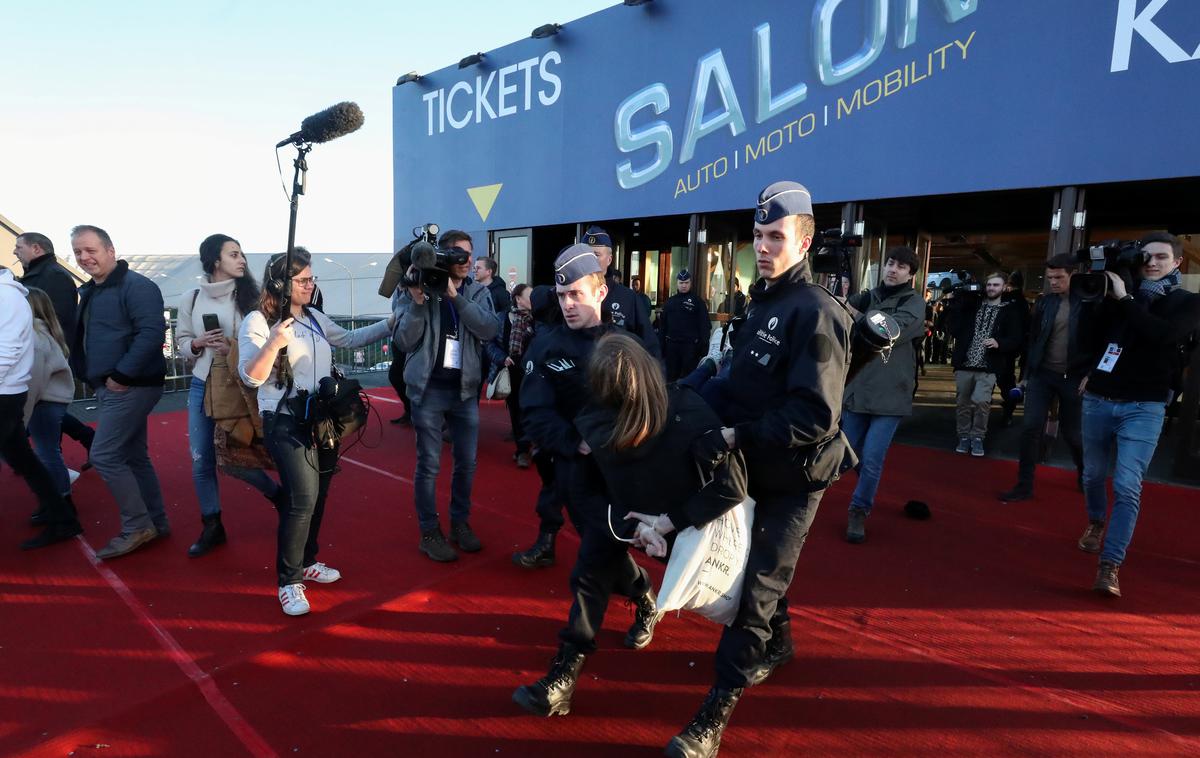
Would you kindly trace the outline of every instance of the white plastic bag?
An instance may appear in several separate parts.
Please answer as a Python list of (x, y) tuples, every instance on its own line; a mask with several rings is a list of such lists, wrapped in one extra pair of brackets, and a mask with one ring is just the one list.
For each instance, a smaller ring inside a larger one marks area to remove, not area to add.
[(680, 531), (676, 538), (657, 599), (660, 611), (683, 609), (690, 610), (718, 623), (730, 625), (736, 617), (750, 548), (755, 501), (749, 497), (720, 517), (699, 528), (690, 527)]

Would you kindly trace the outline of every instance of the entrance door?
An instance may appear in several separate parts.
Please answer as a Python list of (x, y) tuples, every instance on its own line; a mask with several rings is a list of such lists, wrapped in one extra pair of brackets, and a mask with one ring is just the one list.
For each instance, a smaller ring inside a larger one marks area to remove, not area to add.
[(492, 245), (499, 268), (498, 274), (510, 291), (517, 283), (530, 281), (531, 267), (531, 229), (504, 230), (492, 233)]

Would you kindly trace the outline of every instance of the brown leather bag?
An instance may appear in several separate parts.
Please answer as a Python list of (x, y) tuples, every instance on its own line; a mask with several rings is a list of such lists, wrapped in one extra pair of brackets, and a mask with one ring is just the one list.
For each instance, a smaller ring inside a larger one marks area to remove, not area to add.
[(263, 443), (263, 426), (258, 407), (256, 391), (245, 386), (238, 375), (238, 345), (231, 341), (229, 354), (223, 356), (219, 354), (214, 355), (205, 389), (204, 408), (206, 414), (215, 421), (214, 442), (218, 465), (224, 467), (275, 469), (274, 464)]

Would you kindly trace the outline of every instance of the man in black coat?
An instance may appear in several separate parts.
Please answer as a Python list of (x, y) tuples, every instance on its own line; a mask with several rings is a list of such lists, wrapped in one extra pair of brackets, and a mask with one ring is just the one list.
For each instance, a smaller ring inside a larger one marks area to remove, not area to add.
[(946, 298), (951, 301), (947, 318), (948, 330), (955, 339), (952, 361), (956, 376), (958, 453), (968, 453), (979, 458), (985, 454), (984, 445), (993, 391), (1010, 357), (1020, 349), (1022, 340), (1022, 314), (1017, 311), (1025, 304), (1016, 305), (1002, 300), (1006, 278), (1003, 274), (993, 273), (985, 277), (983, 294), (958, 291)]
[(737, 617), (723, 632), (717, 651), (714, 684), (693, 720), (667, 745), (667, 756), (712, 756), (718, 751), (722, 733), (744, 688), (762, 681), (794, 656), (786, 597), (797, 562), (825, 488), (855, 459), (839, 426), (850, 348), (851, 316), (827, 291), (813, 284), (807, 256), (815, 229), (810, 193), (800, 184), (784, 181), (770, 185), (759, 194), (753, 234), (759, 280), (751, 287), (745, 322), (735, 338), (730, 371), (728, 416), (733, 424), (721, 430), (729, 448), (743, 451), (747, 467), (749, 495), (756, 501), (754, 526)]
[(709, 335), (708, 307), (704, 300), (691, 292), (692, 278), (687, 269), (682, 269), (677, 275), (677, 293), (668, 299), (663, 308), (660, 326), (662, 341), (662, 351), (665, 361), (667, 382), (671, 382), (691, 372), (707, 351)]
[[(25, 272), (20, 283), (27, 288), (34, 287), (45, 291), (51, 300), (67, 344), (71, 346), (74, 342), (78, 293), (75, 279), (69, 271), (59, 263), (55, 255), (53, 244), (47, 236), (36, 232), (27, 232), (17, 236), (14, 253), (22, 263)], [(63, 417), (62, 432), (90, 451), (95, 431), (67, 412)]]
[(608, 293), (603, 304), (604, 320), (624, 329), (635, 335), (652, 354), (659, 355), (659, 346), (650, 318), (648, 298), (640, 297), (634, 291), (617, 280), (612, 269), (613, 257), (611, 237), (603, 228), (592, 225), (584, 233), (584, 243), (590, 246), (599, 261), (603, 272)]

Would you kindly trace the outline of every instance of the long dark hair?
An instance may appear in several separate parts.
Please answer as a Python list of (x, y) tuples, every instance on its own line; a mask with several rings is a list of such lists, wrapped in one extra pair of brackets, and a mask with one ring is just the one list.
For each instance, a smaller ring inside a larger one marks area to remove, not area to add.
[(633, 448), (658, 435), (666, 425), (668, 400), (666, 386), (658, 362), (633, 338), (625, 334), (609, 333), (597, 340), (589, 365), (588, 380), (594, 403), (617, 410), (617, 418), (608, 444), (617, 451)]
[[(264, 271), (264, 285), (256, 306), (271, 323), (279, 316), (279, 302), (286, 286), (286, 282), (311, 265), (311, 256), (306, 249), (297, 246), (293, 251), (291, 270), (285, 274), (286, 262), (286, 253), (275, 254), (269, 259)], [(285, 319), (291, 316), (287, 314), (283, 315)]]
[[(236, 309), (241, 316), (245, 316), (256, 307), (260, 296), (259, 288), (248, 266), (248, 262), (243, 276), (235, 280), (234, 299)], [(209, 277), (213, 275), (220, 259), (221, 251), (225, 243), (232, 242), (241, 246), (236, 239), (224, 234), (213, 234), (208, 237), (200, 244), (199, 251), (203, 270)]]

